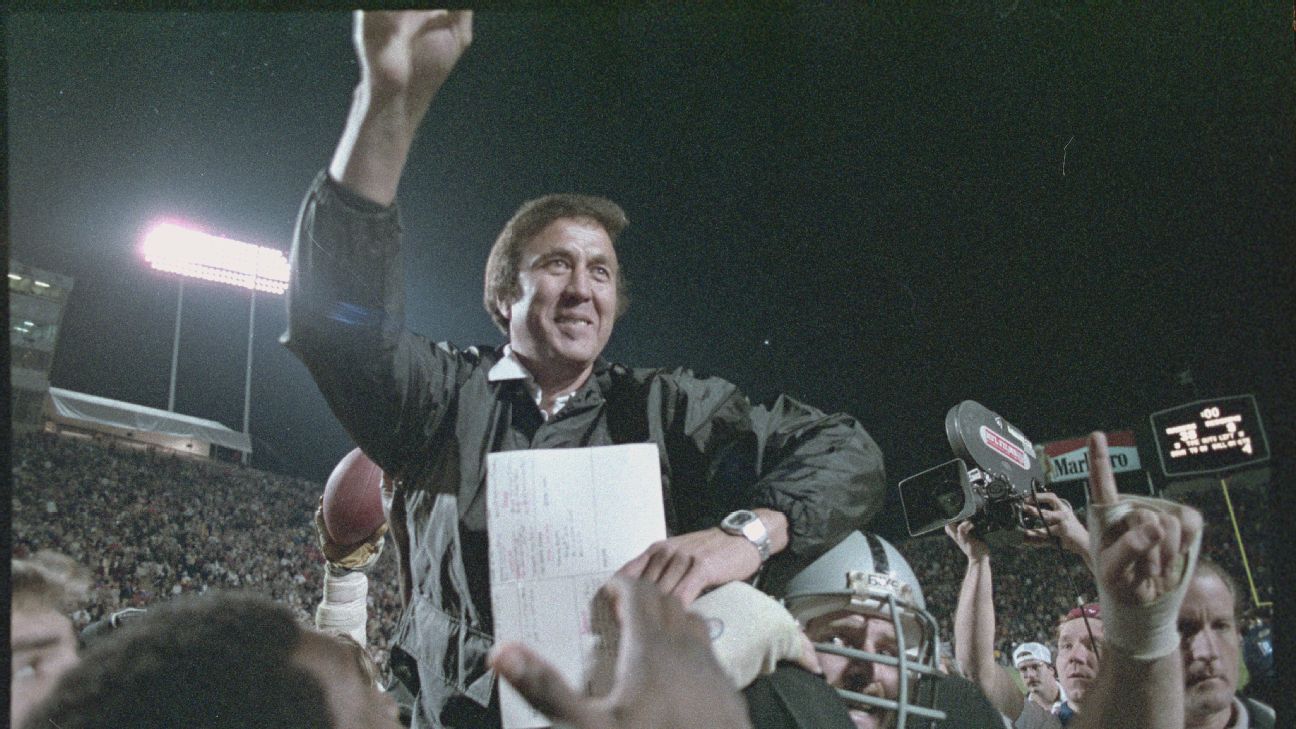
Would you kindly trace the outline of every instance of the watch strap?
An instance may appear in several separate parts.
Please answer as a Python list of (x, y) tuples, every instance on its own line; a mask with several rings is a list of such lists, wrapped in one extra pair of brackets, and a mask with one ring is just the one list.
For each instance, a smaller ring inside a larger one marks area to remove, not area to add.
[(722, 530), (731, 535), (744, 537), (757, 548), (762, 565), (767, 561), (770, 555), (770, 541), (768, 532), (758, 515), (749, 510), (738, 510), (725, 517), (720, 526)]

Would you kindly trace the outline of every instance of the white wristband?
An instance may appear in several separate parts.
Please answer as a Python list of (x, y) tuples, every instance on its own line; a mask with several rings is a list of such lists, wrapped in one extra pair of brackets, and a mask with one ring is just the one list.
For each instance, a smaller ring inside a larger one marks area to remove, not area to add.
[[(1171, 654), (1179, 647), (1178, 612), (1195, 567), (1200, 547), (1201, 534), (1200, 529), (1195, 535), (1180, 566), (1177, 586), (1146, 605), (1119, 604), (1106, 590), (1101, 579), (1097, 579), (1105, 643), (1115, 646), (1128, 656), (1140, 660), (1154, 660)], [(1099, 555), (1103, 532), (1136, 509), (1144, 509), (1181, 518), (1188, 507), (1164, 500), (1122, 494), (1116, 504), (1089, 506), (1088, 527), (1090, 538), (1090, 553), (1096, 570), (1102, 570)]]
[(353, 571), (338, 574), (326, 567), (322, 602), (317, 608), (315, 616), (315, 626), (322, 631), (346, 633), (363, 646), (367, 645), (366, 635), (368, 578), (363, 572)]
[(705, 619), (710, 634), (712, 651), (721, 667), (737, 688), (743, 688), (760, 675), (771, 673), (780, 660), (799, 660), (802, 656), (803, 644), (799, 624), (779, 602), (744, 582), (731, 582), (715, 589), (696, 600), (689, 610)]

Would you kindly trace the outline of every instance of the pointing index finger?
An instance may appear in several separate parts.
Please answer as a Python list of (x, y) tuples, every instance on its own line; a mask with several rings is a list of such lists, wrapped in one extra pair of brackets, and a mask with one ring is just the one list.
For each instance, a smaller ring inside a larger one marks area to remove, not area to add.
[(1108, 505), (1116, 503), (1118, 496), (1114, 477), (1109, 456), (1107, 442), (1104, 432), (1096, 431), (1090, 434), (1088, 443), (1089, 475), (1089, 488), (1090, 504), (1095, 505)]

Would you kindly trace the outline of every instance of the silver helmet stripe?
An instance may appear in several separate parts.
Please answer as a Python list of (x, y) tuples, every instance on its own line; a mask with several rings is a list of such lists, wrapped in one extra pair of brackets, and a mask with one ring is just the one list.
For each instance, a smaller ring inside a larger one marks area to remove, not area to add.
[(803, 626), (820, 617), (841, 610), (879, 617), (891, 621), (899, 649), (893, 657), (830, 644), (815, 644), (818, 651), (842, 656), (854, 662), (897, 667), (898, 683), (895, 699), (890, 699), (837, 688), (837, 693), (847, 704), (896, 712), (896, 727), (907, 729), (945, 719), (945, 713), (933, 708), (937, 681), (921, 679), (940, 675), (935, 658), (940, 632), (936, 619), (926, 611), (920, 584), (903, 555), (885, 540), (875, 535), (855, 531), (792, 578), (785, 588), (784, 604)]

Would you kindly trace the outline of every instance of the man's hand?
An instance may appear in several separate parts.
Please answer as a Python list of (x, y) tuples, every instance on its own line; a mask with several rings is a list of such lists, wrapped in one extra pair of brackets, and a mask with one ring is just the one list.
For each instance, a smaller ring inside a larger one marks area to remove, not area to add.
[[(644, 552), (620, 568), (616, 574), (633, 578), (641, 578), (656, 583), (662, 591), (679, 597), (686, 608), (707, 589), (735, 581), (743, 581), (756, 574), (762, 565), (759, 550), (744, 537), (728, 534), (717, 527), (681, 535), (654, 543)], [(755, 508), (755, 512), (765, 526), (769, 539), (769, 555), (777, 554), (787, 547), (789, 540), (789, 527), (787, 519), (781, 512), (765, 508)]]
[(659, 589), (678, 598), (687, 607), (706, 589), (735, 581), (745, 580), (758, 571), (762, 563), (757, 548), (743, 537), (729, 534), (716, 527), (701, 531), (688, 533), (657, 542), (621, 568), (616, 574), (627, 577), (643, 579), (656, 584)]
[(1091, 526), (1100, 528), (1092, 548), (1096, 553), (1095, 575), (1108, 596), (1123, 605), (1147, 605), (1176, 589), (1187, 577), (1184, 573), (1190, 547), (1194, 544), (1202, 524), (1200, 514), (1192, 508), (1176, 507), (1174, 511), (1149, 508), (1141, 505), (1155, 503), (1130, 500), (1120, 503), (1109, 459), (1106, 438), (1102, 432), (1090, 435), (1089, 445)]
[(346, 126), (327, 170), (332, 179), (365, 198), (384, 206), (392, 204), (415, 134), (433, 98), (472, 39), (472, 16), (470, 11), (437, 11), (355, 12), (353, 38), (361, 67), (361, 81), (355, 92)]
[(413, 100), (423, 100), (424, 105), (444, 82), (472, 39), (472, 11), (426, 11), (366, 12), (356, 10), (353, 37), (362, 71), (362, 82), (379, 95), (401, 92), (410, 94)]
[(956, 523), (946, 524), (944, 529), (947, 534), (967, 557), (970, 562), (977, 562), (989, 556), (988, 546), (984, 541), (973, 535), (973, 523), (969, 520)]
[[(1054, 493), (1045, 491), (1035, 494), (1028, 499), (1024, 507), (1028, 515), (1039, 518), (1048, 526), (1024, 530), (1025, 543), (1031, 546), (1048, 546), (1054, 536), (1058, 538), (1063, 549), (1082, 556), (1087, 560), (1089, 556), (1089, 535), (1087, 529), (1079, 520), (1069, 502)], [(1039, 508), (1037, 512), (1035, 500), (1038, 500)]]
[(1096, 431), (1089, 438), (1090, 493), (1089, 524), (1091, 558), (1102, 609), (1103, 649), (1100, 669), (1073, 724), (1077, 729), (1179, 729), (1184, 726), (1184, 679), (1177, 626), (1178, 613), (1195, 562), (1202, 525), (1200, 514), (1189, 507), (1157, 499), (1118, 495), (1104, 435)]
[(704, 618), (710, 629), (712, 651), (721, 667), (736, 688), (744, 688), (759, 676), (773, 672), (780, 661), (791, 661), (812, 673), (823, 674), (815, 648), (796, 620), (781, 603), (754, 587), (742, 582), (730, 582), (706, 593), (695, 601), (689, 611)]
[(658, 590), (653, 584), (615, 576), (602, 589), (621, 631), (612, 690), (606, 697), (594, 698), (579, 695), (546, 660), (520, 643), (505, 643), (493, 649), (489, 662), (528, 702), (555, 722), (563, 722), (579, 729), (662, 729), (690, 726), (736, 729), (750, 727), (744, 702), (713, 658), (703, 620), (685, 611), (679, 600)]

